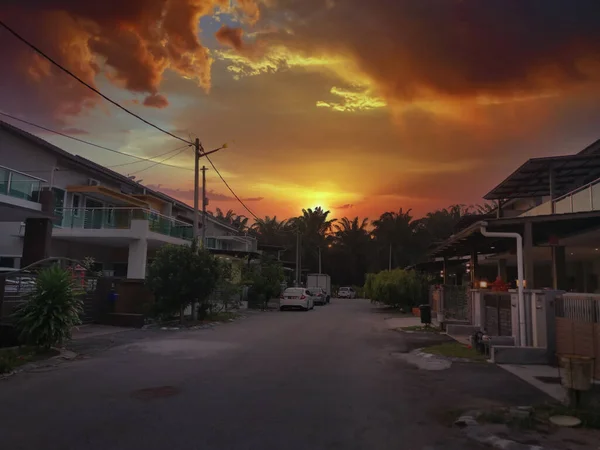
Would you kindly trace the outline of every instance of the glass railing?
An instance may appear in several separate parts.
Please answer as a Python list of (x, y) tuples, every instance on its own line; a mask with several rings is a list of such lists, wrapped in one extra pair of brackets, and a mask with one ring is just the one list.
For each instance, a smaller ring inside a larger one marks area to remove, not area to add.
[(132, 220), (147, 220), (149, 223), (149, 230), (161, 234), (188, 240), (191, 240), (193, 236), (193, 226), (184, 222), (146, 209), (136, 208), (124, 208), (114, 207), (112, 208), (57, 208), (55, 211), (55, 219), (54, 224), (55, 228), (74, 229), (130, 229)]
[(0, 166), (0, 194), (7, 195), (11, 197), (22, 199), (35, 202), (39, 202), (39, 194), (41, 187), (41, 183), (45, 182), (45, 180), (25, 174), (21, 172)]
[(526, 212), (521, 216), (535, 216), (552, 214), (552, 202), (554, 205), (554, 214), (561, 214), (581, 212), (594, 211), (600, 210), (600, 178), (594, 181), (552, 201), (549, 201)]

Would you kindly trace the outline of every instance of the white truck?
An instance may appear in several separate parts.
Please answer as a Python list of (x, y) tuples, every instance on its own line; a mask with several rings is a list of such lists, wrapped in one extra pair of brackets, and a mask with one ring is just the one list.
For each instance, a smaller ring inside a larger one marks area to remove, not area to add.
[(326, 301), (328, 303), (331, 297), (331, 279), (329, 275), (325, 274), (307, 274), (307, 280), (306, 285), (308, 289), (314, 287), (318, 287), (322, 288), (325, 292), (327, 296)]

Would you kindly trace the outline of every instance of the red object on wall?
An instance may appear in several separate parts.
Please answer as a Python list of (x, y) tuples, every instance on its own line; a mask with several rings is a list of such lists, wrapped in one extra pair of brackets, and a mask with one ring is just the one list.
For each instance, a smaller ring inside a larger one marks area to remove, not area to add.
[(509, 290), (509, 285), (504, 282), (500, 277), (497, 277), (495, 281), (494, 282), (490, 284), (491, 290), (497, 292), (505, 292)]
[(558, 236), (554, 235), (551, 235), (549, 238), (549, 244), (553, 246), (555, 246), (559, 245), (559, 240)]

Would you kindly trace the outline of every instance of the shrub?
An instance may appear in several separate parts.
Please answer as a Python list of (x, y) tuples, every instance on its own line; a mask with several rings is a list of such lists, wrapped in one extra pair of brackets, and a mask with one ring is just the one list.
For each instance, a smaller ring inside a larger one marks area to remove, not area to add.
[(209, 307), (209, 297), (216, 285), (219, 275), (219, 269), (218, 262), (208, 251), (189, 246), (166, 245), (158, 251), (154, 260), (148, 269), (147, 284), (155, 296), (155, 313), (160, 317), (170, 317), (179, 312), (182, 322), (185, 308), (191, 304), (194, 309), (198, 302), (200, 315), (206, 314)]
[(386, 305), (400, 308), (409, 309), (421, 303), (425, 302), (428, 290), (428, 279), (416, 272), (397, 269), (392, 271), (383, 271), (377, 274), (368, 274), (365, 286), (366, 294), (370, 297), (372, 301), (382, 303)]
[(274, 258), (269, 256), (261, 256), (260, 265), (250, 268), (246, 274), (246, 283), (250, 286), (248, 296), (249, 306), (267, 308), (269, 300), (278, 297), (281, 292), (281, 284), (284, 279), (283, 265)]
[(29, 295), (27, 301), (17, 309), (13, 315), (15, 326), (18, 330), (20, 339), (24, 343), (47, 349), (61, 344), (66, 340), (71, 339), (71, 328), (81, 323), (80, 316), (83, 310), (82, 302), (79, 298), (80, 293), (76, 288), (72, 272), (61, 268), (56, 264), (40, 271), (37, 277), (34, 289)]

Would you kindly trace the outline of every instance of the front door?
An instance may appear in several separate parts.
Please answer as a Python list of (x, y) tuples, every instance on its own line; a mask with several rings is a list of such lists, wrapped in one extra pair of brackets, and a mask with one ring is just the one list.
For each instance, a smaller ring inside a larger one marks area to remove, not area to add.
[(99, 229), (103, 227), (104, 215), (104, 210), (99, 208), (104, 208), (104, 204), (99, 201), (91, 199), (86, 199), (85, 220), (85, 228)]

